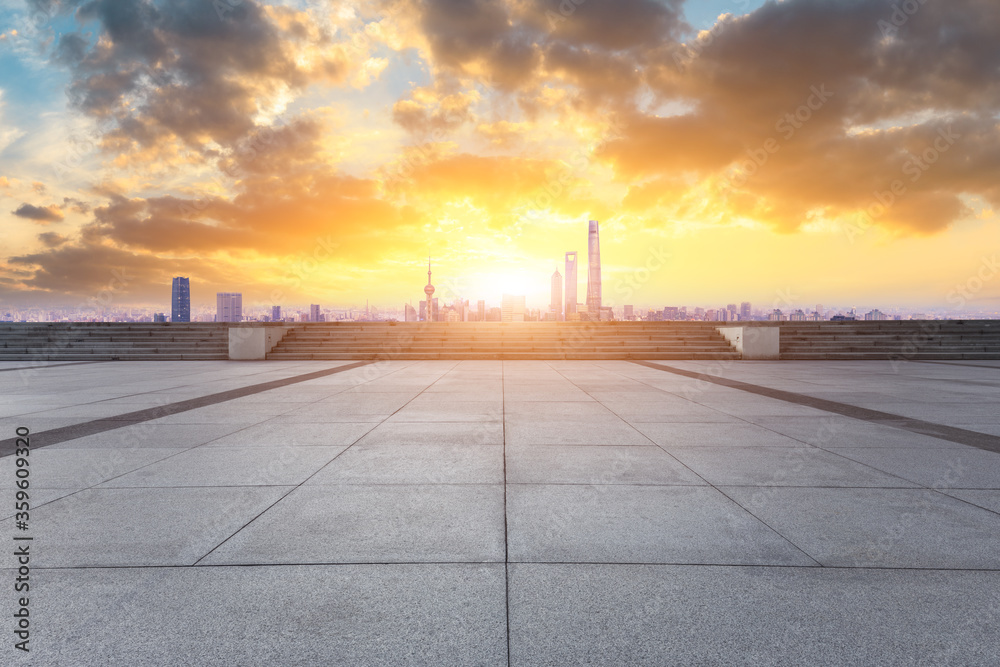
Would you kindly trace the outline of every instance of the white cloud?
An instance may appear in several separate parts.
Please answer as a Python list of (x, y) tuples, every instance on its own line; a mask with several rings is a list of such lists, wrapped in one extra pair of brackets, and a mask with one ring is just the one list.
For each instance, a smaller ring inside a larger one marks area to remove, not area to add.
[(0, 89), (0, 155), (12, 143), (25, 134), (24, 130), (10, 125), (5, 119), (4, 112), (6, 104), (3, 98), (5, 90)]

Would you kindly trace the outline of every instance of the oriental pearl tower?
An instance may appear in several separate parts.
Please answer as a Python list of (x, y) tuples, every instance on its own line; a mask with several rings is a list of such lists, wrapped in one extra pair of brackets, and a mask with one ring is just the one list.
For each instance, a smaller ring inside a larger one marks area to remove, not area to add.
[(435, 289), (431, 282), (431, 261), (429, 256), (428, 261), (428, 282), (424, 289), (426, 297), (426, 321), (433, 321), (432, 299)]

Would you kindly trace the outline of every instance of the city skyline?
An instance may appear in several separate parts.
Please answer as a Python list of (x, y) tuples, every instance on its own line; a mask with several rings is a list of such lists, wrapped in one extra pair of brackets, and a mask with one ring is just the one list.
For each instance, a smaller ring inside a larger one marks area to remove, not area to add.
[[(764, 303), (790, 291), (803, 303), (901, 304), (919, 311), (997, 312), (1000, 300), (996, 253), (1000, 98), (991, 45), (999, 38), (1000, 8), (982, 0), (916, 4), (911, 16), (887, 0), (845, 3), (787, 0), (562, 3), (548, 14), (538, 3), (469, 3), (457, 14), (442, 3), (342, 4), (336, 13), (300, 2), (182, 3), (148, 0), (149, 11), (128, 14), (121, 3), (99, 4), (77, 13), (70, 2), (7, 3), (0, 12), (0, 206), (6, 251), (0, 259), (0, 308), (69, 307), (112, 290), (116, 305), (155, 307), (172, 276), (190, 276), (195, 307), (209, 307), (212, 293), (239, 289), (248, 303), (398, 303), (428, 253), (468, 293), (498, 300), (512, 277), (524, 284), (528, 303), (547, 304), (551, 258), (577, 247), (579, 221), (598, 220), (613, 242), (602, 248), (604, 299), (622, 300), (613, 287), (633, 281), (634, 303), (724, 303), (737, 296)], [(841, 43), (854, 58), (830, 59), (811, 47), (816, 43)], [(477, 39), (467, 43), (460, 36), (475, 28)], [(797, 38), (774, 42), (777, 30)]]
[[(432, 257), (427, 258), (427, 283), (417, 309), (408, 300), (401, 309), (372, 307), (366, 297), (364, 309), (327, 307), (311, 302), (306, 310), (296, 305), (286, 308), (279, 304), (243, 308), (243, 293), (217, 292), (214, 315), (202, 310), (196, 320), (220, 322), (259, 321), (317, 322), (334, 321), (474, 322), (479, 321), (517, 322), (530, 321), (592, 321), (601, 320), (652, 321), (689, 320), (726, 322), (735, 321), (792, 321), (938, 319), (941, 312), (902, 314), (899, 308), (887, 308), (888, 313), (877, 307), (826, 308), (821, 304), (804, 308), (792, 300), (790, 291), (781, 295), (769, 306), (753, 308), (751, 302), (730, 303), (723, 307), (638, 305), (604, 301), (599, 228), (599, 220), (588, 220), (586, 302), (579, 302), (578, 251), (564, 252), (565, 277), (556, 269), (549, 278), (548, 304), (534, 309), (524, 294), (526, 284), (509, 276), (493, 287), (503, 291), (498, 307), (484, 299), (475, 299), (476, 308), (467, 294), (455, 293), (456, 286), (465, 283), (462, 279), (446, 278), (444, 289), (439, 291), (433, 284)], [(171, 284), (170, 317), (154, 308), (151, 317), (152, 322), (192, 322), (190, 278), (174, 277)], [(613, 290), (632, 296), (636, 281), (643, 282), (642, 273), (637, 269), (634, 281), (616, 282)], [(129, 315), (124, 321), (148, 321), (150, 317)], [(0, 318), (12, 321), (11, 313), (0, 312)], [(946, 313), (942, 319), (958, 319)], [(1000, 313), (991, 313), (985, 317), (998, 317)], [(124, 319), (113, 315), (111, 321)]]

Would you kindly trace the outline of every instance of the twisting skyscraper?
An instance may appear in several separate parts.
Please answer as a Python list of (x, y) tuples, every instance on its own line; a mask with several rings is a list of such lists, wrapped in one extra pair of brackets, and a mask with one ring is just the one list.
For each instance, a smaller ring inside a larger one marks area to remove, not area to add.
[(602, 303), (601, 267), (600, 257), (599, 222), (592, 219), (589, 223), (588, 244), (588, 265), (587, 307), (591, 318), (599, 320)]
[(565, 291), (564, 295), (565, 301), (564, 316), (567, 320), (571, 319), (570, 315), (577, 312), (577, 251), (565, 252)]

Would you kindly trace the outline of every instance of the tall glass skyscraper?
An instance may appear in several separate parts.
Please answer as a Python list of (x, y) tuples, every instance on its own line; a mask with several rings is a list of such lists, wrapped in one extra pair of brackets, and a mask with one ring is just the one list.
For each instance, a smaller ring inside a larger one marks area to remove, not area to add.
[(216, 322), (242, 322), (242, 293), (223, 293), (217, 293), (217, 307)]
[(565, 301), (564, 316), (568, 320), (570, 314), (577, 312), (577, 251), (565, 252)]
[(171, 313), (171, 322), (190, 322), (190, 293), (189, 278), (185, 277), (174, 277), (172, 282)]
[(599, 318), (602, 302), (601, 265), (600, 259), (599, 222), (592, 219), (589, 223), (588, 244), (588, 272), (587, 303), (588, 311), (592, 318)]

